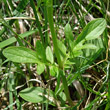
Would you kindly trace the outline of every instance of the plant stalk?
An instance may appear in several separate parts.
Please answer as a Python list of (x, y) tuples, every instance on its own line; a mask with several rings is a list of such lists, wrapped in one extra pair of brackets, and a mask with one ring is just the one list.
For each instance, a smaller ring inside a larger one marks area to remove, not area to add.
[(53, 45), (56, 57), (57, 57), (57, 60), (60, 68), (63, 68), (63, 64), (62, 64), (59, 52), (58, 48), (57, 41), (56, 33), (54, 27), (53, 14), (53, 0), (47, 0), (46, 3), (47, 11), (47, 15), (50, 29), (52, 36)]
[(57, 38), (56, 33), (54, 28), (53, 13), (53, 0), (48, 0), (46, 1), (47, 11), (47, 15), (50, 29), (52, 36), (53, 46), (55, 51), (55, 55), (56, 55), (59, 66), (61, 69), (60, 71), (59, 69), (60, 74), (62, 75), (62, 79), (64, 88), (64, 91), (66, 95), (68, 101), (71, 106), (73, 105), (72, 102), (72, 100), (71, 100), (68, 88), (68, 84), (67, 83), (66, 78), (63, 71), (63, 62), (61, 61), (61, 57), (60, 56), (57, 42)]
[(70, 105), (73, 106), (73, 103), (71, 98), (70, 95), (67, 82), (64, 71), (63, 70), (59, 70), (61, 75), (64, 88), (64, 91), (67, 99)]

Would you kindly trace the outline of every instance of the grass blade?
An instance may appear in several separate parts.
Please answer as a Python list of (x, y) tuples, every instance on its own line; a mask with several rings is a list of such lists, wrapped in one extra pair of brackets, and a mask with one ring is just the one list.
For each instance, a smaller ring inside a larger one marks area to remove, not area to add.
[(40, 21), (39, 21), (37, 13), (34, 2), (33, 0), (30, 0), (30, 3), (32, 8), (35, 15), (36, 21), (36, 23), (38, 26), (39, 31), (42, 43), (44, 44), (44, 40), (43, 33), (42, 33)]
[[(3, 48), (17, 41), (15, 37), (12, 37), (2, 42), (0, 42), (0, 48)], [(23, 38), (27, 37), (32, 34), (39, 31), (37, 30), (39, 29), (34, 29), (36, 30), (33, 30), (26, 32), (22, 34), (20, 34), (21, 38)]]

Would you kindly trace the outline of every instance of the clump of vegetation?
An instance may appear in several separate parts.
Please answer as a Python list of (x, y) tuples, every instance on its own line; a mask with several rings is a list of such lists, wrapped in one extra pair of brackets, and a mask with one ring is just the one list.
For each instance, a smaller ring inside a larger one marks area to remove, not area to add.
[(55, 0), (14, 0), (4, 0), (0, 3), (1, 7), (0, 24), (0, 65), (0, 92), (1, 102), (0, 104), (1, 110), (6, 110), (8, 109), (13, 110), (17, 109), (18, 110), (68, 110), (109, 110), (110, 100), (110, 84), (109, 77), (110, 79), (109, 70), (109, 30), (109, 1), (95, 0), (97, 1), (87, 0), (80, 1), (74, 0), (61, 0), (63, 1)]

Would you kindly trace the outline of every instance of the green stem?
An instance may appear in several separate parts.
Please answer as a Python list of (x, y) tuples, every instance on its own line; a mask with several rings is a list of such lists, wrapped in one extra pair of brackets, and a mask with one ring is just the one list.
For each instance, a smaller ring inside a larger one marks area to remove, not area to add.
[(56, 33), (54, 27), (53, 14), (53, 0), (48, 0), (46, 1), (47, 11), (47, 15), (50, 29), (52, 36), (53, 45), (56, 57), (57, 57), (57, 60), (60, 68), (63, 68), (63, 64), (62, 64), (59, 52), (58, 48), (57, 41)]
[[(45, 23), (45, 30), (49, 29), (48, 28), (47, 22), (48, 24), (47, 14), (46, 3), (44, 7), (44, 11)], [(45, 46), (46, 48), (49, 44), (50, 46), (50, 40), (48, 36), (48, 31), (46, 31), (45, 34)]]
[(17, 108), (17, 110), (22, 110), (22, 108), (21, 104), (17, 95), (18, 95), (16, 89), (13, 93), (15, 97)]
[(64, 91), (68, 101), (71, 106), (73, 106), (72, 99), (71, 99), (69, 91), (67, 82), (64, 71), (63, 70), (59, 70), (61, 75), (64, 88)]
[[(58, 46), (57, 42), (57, 38), (56, 33), (54, 28), (53, 13), (53, 0), (47, 0), (46, 3), (47, 9), (47, 13), (49, 25), (52, 36), (53, 45), (55, 52), (55, 54), (57, 58), (58, 63), (60, 68), (63, 69), (63, 64), (60, 57)], [(62, 75), (62, 79), (64, 88), (64, 91), (66, 95), (68, 101), (71, 106), (73, 105), (72, 102), (72, 100), (71, 100), (68, 88), (68, 86), (65, 75), (64, 74), (63, 70), (60, 70), (60, 74)]]
[[(8, 80), (9, 88), (9, 104), (12, 105), (13, 103), (13, 91), (12, 93), (13, 89), (13, 72), (12, 74), (9, 70), (9, 82)], [(13, 110), (13, 106), (12, 107), (11, 105), (10, 110)]]

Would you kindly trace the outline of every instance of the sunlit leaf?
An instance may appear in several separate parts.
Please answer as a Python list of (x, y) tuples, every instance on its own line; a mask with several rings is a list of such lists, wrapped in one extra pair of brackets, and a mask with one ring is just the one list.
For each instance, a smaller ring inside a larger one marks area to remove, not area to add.
[(46, 49), (46, 58), (49, 62), (53, 64), (54, 60), (52, 51), (50, 47), (48, 46)]
[[(21, 97), (25, 100), (29, 102), (36, 103), (38, 103), (46, 101), (46, 97), (44, 96), (48, 96), (48, 94), (46, 90), (46, 89), (39, 87), (30, 87), (32, 88), (27, 88), (19, 92), (21, 93), (19, 93), (20, 97)], [(49, 91), (50, 95), (49, 93), (49, 96), (52, 96), (52, 91)]]
[(73, 35), (71, 27), (69, 24), (66, 24), (65, 29), (64, 28), (65, 35), (67, 39), (73, 41)]
[(80, 41), (85, 40), (89, 40), (94, 39), (98, 37), (102, 34), (106, 27), (106, 23), (105, 19), (101, 18), (97, 18), (99, 19), (96, 19), (88, 23), (86, 27), (85, 27), (81, 33), (81, 35), (80, 33), (75, 42), (75, 45), (79, 43)]
[(9, 60), (14, 62), (23, 63), (39, 63), (40, 61), (37, 57), (37, 53), (34, 51), (28, 48), (23, 47), (19, 47), (11, 46), (13, 47), (9, 47), (3, 50), (3, 55)]
[(45, 68), (45, 65), (43, 64), (38, 64), (37, 68), (37, 72), (39, 75), (44, 72)]
[(58, 72), (58, 68), (54, 66), (50, 66), (50, 75), (52, 76), (56, 76)]
[(86, 45), (82, 45), (78, 46), (80, 45), (74, 46), (76, 47), (72, 50), (74, 51), (84, 49), (97, 49), (97, 47), (95, 45), (91, 44), (84, 44)]

